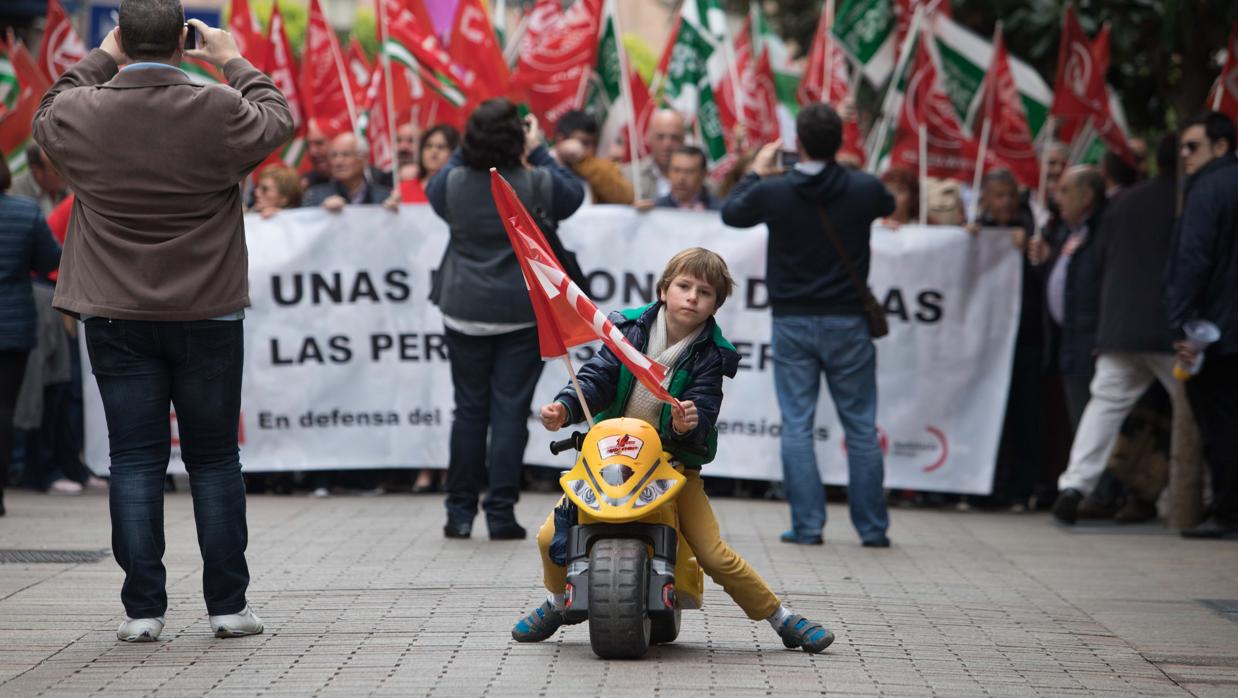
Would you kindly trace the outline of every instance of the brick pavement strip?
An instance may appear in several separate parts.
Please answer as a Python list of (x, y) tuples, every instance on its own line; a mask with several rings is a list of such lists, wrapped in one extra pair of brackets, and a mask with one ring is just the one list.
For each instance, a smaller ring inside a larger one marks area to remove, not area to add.
[[(391, 495), (375, 498), (250, 497), (250, 599), (268, 626), (265, 636), (222, 641), (211, 638), (200, 594), (200, 570), (189, 497), (181, 493), (167, 498), (169, 616), (161, 641), (146, 646), (116, 642), (121, 574), (110, 558), (95, 564), (0, 564), (0, 696), (69, 695), (116, 691), (160, 695), (306, 695), (545, 696), (568, 695), (882, 695), (886, 696), (1231, 695), (1238, 693), (1238, 625), (1197, 600), (1238, 599), (1238, 544), (1184, 541), (1152, 530), (1126, 535), (1072, 532), (1052, 525), (1047, 516), (895, 510), (891, 551), (862, 550), (837, 506), (822, 549), (782, 545), (775, 540), (787, 519), (785, 504), (747, 500), (715, 500), (725, 535), (795, 610), (828, 624), (840, 638), (825, 655), (786, 651), (767, 624), (749, 622), (717, 586), (709, 584), (705, 611), (685, 613), (683, 633), (675, 645), (652, 648), (642, 663), (600, 661), (591, 654), (586, 626), (568, 627), (547, 643), (520, 646), (509, 638), (511, 623), (540, 599), (538, 557), (533, 542), (447, 541), (441, 537), (442, 500), (427, 496)], [(109, 529), (105, 497), (54, 498), (10, 491), (8, 516), (0, 520), (0, 548), (97, 549), (108, 547)], [(529, 494), (518, 507), (523, 522), (535, 525), (553, 501), (549, 495)]]

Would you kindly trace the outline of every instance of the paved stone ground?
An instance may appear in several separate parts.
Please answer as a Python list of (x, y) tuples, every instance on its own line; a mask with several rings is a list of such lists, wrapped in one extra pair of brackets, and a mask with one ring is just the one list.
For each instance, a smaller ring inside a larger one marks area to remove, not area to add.
[[(546, 695), (989, 695), (1238, 696), (1238, 542), (1187, 542), (1152, 526), (1122, 531), (1058, 528), (1045, 516), (895, 510), (890, 551), (859, 548), (843, 507), (831, 507), (826, 547), (802, 548), (776, 542), (788, 514), (781, 503), (715, 499), (725, 536), (797, 611), (826, 622), (840, 638), (824, 656), (785, 650), (768, 624), (749, 622), (717, 586), (709, 584), (705, 610), (684, 614), (684, 630), (676, 644), (652, 649), (642, 662), (605, 662), (592, 656), (585, 626), (571, 627), (541, 645), (517, 645), (508, 633), (515, 618), (541, 598), (535, 542), (446, 541), (441, 537), (442, 505), (436, 497), (399, 495), (370, 498), (250, 497), (250, 599), (268, 625), (263, 636), (223, 641), (211, 637), (200, 595), (200, 570), (189, 497), (180, 493), (167, 499), (169, 622), (159, 643), (119, 644), (113, 634), (122, 614), (117, 595), (123, 575), (109, 557), (95, 564), (0, 564), (0, 696), (118, 693), (170, 695), (231, 694), (501, 696)], [(0, 548), (103, 549), (110, 545), (106, 498), (98, 494), (67, 499), (10, 491), (8, 516), (0, 520)], [(541, 520), (553, 498), (533, 493), (522, 500), (518, 513), (527, 525)]]

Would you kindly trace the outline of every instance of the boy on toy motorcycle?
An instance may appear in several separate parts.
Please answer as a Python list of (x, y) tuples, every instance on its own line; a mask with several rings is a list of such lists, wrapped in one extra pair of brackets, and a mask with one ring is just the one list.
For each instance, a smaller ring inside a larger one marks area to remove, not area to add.
[[(681, 402), (676, 409), (657, 400), (606, 347), (582, 366), (577, 375), (581, 389), (598, 420), (622, 416), (642, 419), (655, 426), (664, 440), (694, 443), (708, 450), (707, 458), (686, 453), (674, 455), (684, 465), (687, 482), (677, 500), (680, 530), (696, 556), (703, 571), (722, 587), (752, 620), (767, 620), (789, 648), (801, 647), (809, 653), (820, 653), (835, 640), (830, 630), (788, 610), (759, 575), (720, 536), (718, 522), (700, 481), (700, 466), (712, 460), (716, 452), (717, 433), (714, 427), (721, 405), (723, 376), (734, 377), (740, 356), (722, 334), (713, 316), (732, 291), (733, 281), (723, 258), (704, 248), (690, 248), (670, 259), (657, 285), (659, 302), (615, 314), (610, 318), (636, 349), (669, 368), (667, 390)], [(522, 642), (538, 642), (549, 638), (564, 622), (565, 568), (551, 559), (550, 550), (556, 529), (553, 511), (537, 534), (548, 598), (513, 627), (513, 639)], [(568, 385), (538, 416), (550, 432), (585, 419), (575, 391)]]

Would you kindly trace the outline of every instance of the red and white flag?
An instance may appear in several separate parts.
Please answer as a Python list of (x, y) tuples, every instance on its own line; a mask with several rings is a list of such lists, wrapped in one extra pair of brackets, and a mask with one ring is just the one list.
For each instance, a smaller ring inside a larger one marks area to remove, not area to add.
[(551, 251), (543, 235), (509, 184), (496, 170), (491, 170), (491, 190), (498, 212), (515, 252), (527, 285), (537, 324), (541, 356), (546, 360), (565, 356), (568, 348), (599, 340), (609, 349), (654, 396), (673, 405), (678, 404), (663, 385), (668, 372), (666, 367), (652, 360), (633, 346), (608, 318), (568, 277)]
[(349, 79), (353, 90), (354, 102), (359, 105), (365, 104), (366, 97), (371, 80), (371, 76), (374, 67), (369, 60), (355, 35), (350, 38), (347, 58)]
[(11, 37), (8, 46), (8, 56), (16, 78), (21, 89), (29, 88), (34, 91), (36, 101), (41, 99), (42, 95), (51, 87), (51, 82), (29, 51), (20, 40)]
[(306, 114), (297, 79), (292, 51), (286, 32), (285, 25), (277, 3), (273, 3), (266, 42), (270, 49), (267, 53), (264, 70), (283, 94), (289, 105), (294, 124), (294, 135), (290, 142), (269, 157), (256, 171), (260, 171), (269, 165), (281, 164), (306, 173), (310, 167), (309, 159), (304, 158), (307, 123)]
[(890, 155), (890, 165), (905, 167), (913, 171), (920, 171), (920, 126), (925, 126), (927, 176), (971, 181), (979, 154), (977, 142), (965, 132), (953, 104), (939, 84), (937, 69), (926, 45), (932, 38), (926, 34), (916, 45), (913, 67), (905, 92), (899, 116), (897, 134)]
[[(650, 120), (657, 106), (656, 102), (651, 98), (648, 88), (638, 72), (631, 68), (630, 60), (627, 64), (627, 76), (636, 126), (632, 128), (630, 124), (625, 122), (619, 131), (620, 137), (624, 143), (629, 143), (631, 138), (635, 140), (637, 158), (646, 158), (650, 153), (647, 137)], [(632, 148), (625, 148), (621, 161), (627, 163), (631, 161)]]
[(996, 31), (992, 61), (981, 88), (981, 95), (973, 123), (973, 131), (985, 132), (984, 123), (989, 121), (987, 149), (1008, 167), (1019, 181), (1028, 188), (1035, 189), (1039, 184), (1039, 164), (1031, 133), (1021, 99), (1015, 84), (1000, 23)]
[(232, 0), (229, 14), (228, 29), (231, 33), (241, 54), (256, 67), (264, 66), (267, 61), (268, 46), (260, 25), (251, 10), (248, 0)]
[(1076, 17), (1073, 6), (1068, 5), (1064, 14), (1060, 41), (1051, 115), (1067, 120), (1061, 135), (1068, 140), (1082, 131), (1081, 126), (1089, 120), (1098, 135), (1109, 149), (1128, 162), (1134, 164), (1136, 159), (1128, 144), (1126, 136), (1114, 118), (1109, 106), (1109, 98), (1104, 79), (1109, 57), (1108, 26), (1104, 28), (1095, 42), (1089, 42)]
[(472, 71), (475, 75), (474, 86), (470, 99), (471, 103), (479, 103), (491, 98), (506, 95), (510, 78), (510, 73), (483, 0), (460, 0), (448, 49), (449, 56), (458, 64)]
[(300, 86), (307, 120), (313, 120), (328, 138), (346, 132), (355, 131), (357, 115), (348, 80), (346, 62), (334, 30), (327, 20), (318, 0), (311, 0), (307, 25)]
[(53, 81), (84, 57), (88, 53), (85, 45), (74, 29), (69, 17), (59, 0), (49, 0), (43, 38), (39, 53), (39, 67), (49, 79)]
[(1220, 112), (1238, 122), (1238, 22), (1236, 22), (1226, 45), (1227, 56), (1219, 77), (1209, 96), (1207, 104), (1209, 109)]
[(797, 100), (801, 106), (817, 102), (826, 102), (843, 117), (843, 137), (839, 153), (858, 157), (861, 166), (865, 161), (863, 141), (855, 108), (844, 109), (844, 103), (853, 100), (852, 76), (846, 53), (833, 38), (830, 31), (833, 19), (830, 15), (831, 3), (827, 3), (819, 21), (801, 82), (797, 91)]
[[(591, 74), (596, 61), (597, 38), (601, 22), (602, 0), (578, 0), (550, 26), (531, 29), (526, 35), (512, 83), (517, 90), (525, 92), (530, 109), (538, 116), (543, 128), (551, 133), (559, 119), (565, 112), (582, 108)], [(548, 9), (542, 9), (539, 18), (550, 14)], [(534, 13), (543, 7), (539, 4)]]
[[(750, 146), (760, 146), (778, 138), (780, 125), (777, 111), (778, 101), (768, 49), (762, 46), (760, 55), (754, 56), (751, 13), (734, 42), (736, 67), (739, 79), (738, 86), (742, 93), (742, 100), (735, 99), (732, 80), (721, 80), (717, 103), (722, 123), (729, 138), (737, 124), (743, 125)], [(742, 114), (736, 114), (736, 101), (743, 104)], [(732, 143), (730, 149), (735, 149), (737, 145)]]

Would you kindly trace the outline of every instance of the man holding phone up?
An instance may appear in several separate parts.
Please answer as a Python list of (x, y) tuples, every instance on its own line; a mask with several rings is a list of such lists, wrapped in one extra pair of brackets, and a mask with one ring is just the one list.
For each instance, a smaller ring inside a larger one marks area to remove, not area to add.
[[(182, 456), (190, 478), (210, 624), (217, 638), (262, 633), (263, 625), (248, 604), (247, 531), (238, 438), (243, 350), (242, 316), (248, 300), (247, 259), (239, 182), (293, 134), (289, 105), (273, 83), (243, 58), (230, 34), (191, 19), (198, 41), (186, 47), (187, 27), (179, 0), (122, 0), (118, 28), (54, 84), (41, 101), (33, 126), (34, 136), (76, 193), (54, 306), (81, 318), (108, 425), (111, 462), (110, 508), (113, 552), (126, 576), (120, 595), (127, 615), (117, 634), (124, 641), (154, 641), (162, 630), (167, 604), (163, 520), (163, 486), (170, 454), (169, 407), (175, 406)], [(178, 66), (185, 54), (221, 67), (230, 85), (198, 86)]]

